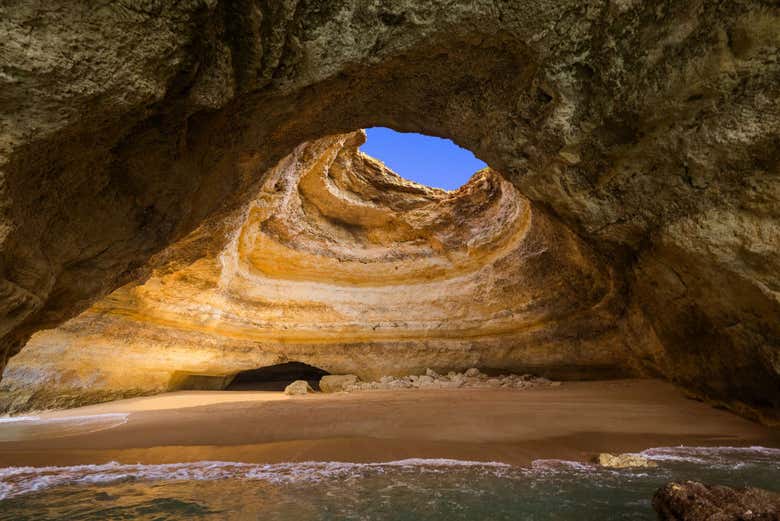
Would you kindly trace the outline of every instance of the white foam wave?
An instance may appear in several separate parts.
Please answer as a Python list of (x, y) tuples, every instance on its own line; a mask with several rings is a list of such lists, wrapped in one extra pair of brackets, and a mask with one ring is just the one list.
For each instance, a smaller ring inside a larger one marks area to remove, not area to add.
[[(645, 450), (637, 454), (654, 461), (688, 462), (702, 464), (724, 463), (738, 458), (742, 460), (749, 459), (776, 459), (780, 462), (780, 449), (760, 446), (738, 447), (720, 446), (716, 447), (694, 446), (678, 446), (676, 447), (658, 447)], [(733, 463), (743, 463), (741, 460)]]
[(36, 421), (43, 423), (67, 423), (71, 422), (76, 423), (90, 422), (113, 419), (126, 420), (129, 415), (128, 413), (102, 413), (102, 414), (71, 416), (54, 417), (46, 418), (37, 418)]
[(38, 417), (20, 417), (8, 418), (6, 422), (0, 425), (0, 441), (13, 441), (48, 438), (59, 438), (116, 427), (127, 422), (129, 414), (125, 413), (106, 413), (92, 415), (51, 417), (44, 418)]
[(0, 423), (10, 423), (23, 422), (36, 421), (41, 419), (36, 416), (18, 416), (16, 417), (0, 417)]
[(432, 467), (451, 466), (464, 467), (468, 466), (489, 467), (511, 467), (511, 465), (502, 462), (490, 461), (476, 461), (466, 460), (444, 459), (440, 458), (436, 459), (410, 458), (408, 459), (379, 463), (372, 463), (356, 464), (370, 467), (375, 466), (427, 466)]
[[(313, 462), (263, 464), (217, 461), (205, 461), (169, 464), (124, 464), (113, 462), (97, 465), (0, 468), (0, 500), (63, 485), (75, 485), (106, 484), (130, 480), (159, 481), (173, 481), (182, 480), (207, 481), (228, 479), (249, 480), (260, 480), (276, 484), (288, 484), (351, 479), (381, 474), (391, 469), (431, 474), (445, 474), (461, 468), (481, 470), (494, 477), (536, 477), (555, 474), (618, 472), (581, 462), (551, 459), (534, 461), (530, 469), (493, 461), (487, 462), (447, 459), (431, 459), (413, 458), (379, 463)], [(754, 461), (777, 462), (780, 469), (780, 449), (761, 447), (663, 447), (641, 451), (642, 456), (659, 461), (682, 461), (717, 465), (726, 454), (733, 465)]]
[(102, 413), (102, 414), (71, 416), (62, 416), (42, 418), (38, 416), (28, 416), (6, 417), (0, 418), (0, 423), (34, 422), (41, 424), (64, 423), (78, 423), (98, 421), (110, 419), (127, 419), (129, 413)]
[(541, 459), (532, 461), (532, 469), (545, 472), (572, 471), (590, 473), (599, 470), (599, 467), (592, 464), (584, 463), (575, 461), (555, 459)]
[(97, 465), (38, 467), (16, 467), (0, 468), (0, 500), (56, 486), (79, 484), (103, 484), (128, 480), (168, 481), (183, 480), (215, 480), (228, 479), (259, 480), (282, 484), (360, 477), (372, 472), (381, 472), (388, 468), (405, 468), (433, 472), (445, 472), (454, 467), (483, 467), (487, 469), (510, 468), (506, 463), (453, 460), (449, 459), (406, 459), (396, 461), (377, 463), (313, 462), (266, 464), (254, 464), (234, 462), (209, 461), (169, 464), (122, 464), (115, 462)]

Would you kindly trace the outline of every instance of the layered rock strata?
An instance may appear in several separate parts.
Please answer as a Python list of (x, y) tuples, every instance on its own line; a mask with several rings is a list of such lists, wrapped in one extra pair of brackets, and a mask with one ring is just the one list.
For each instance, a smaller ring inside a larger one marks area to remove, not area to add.
[(553, 382), (546, 378), (531, 375), (505, 374), (490, 376), (481, 372), (476, 368), (470, 368), (463, 373), (451, 371), (446, 374), (440, 374), (428, 368), (423, 375), (409, 375), (401, 377), (384, 376), (376, 381), (357, 381), (346, 383), (342, 386), (342, 390), (346, 392), (375, 390), (425, 389), (453, 389), (468, 388), (495, 389), (499, 388), (510, 389), (528, 389), (547, 386), (559, 386), (562, 382)]
[(533, 0), (391, 1), (331, 0), (134, 2), (28, 1), (4, 2), (0, 14), (0, 367), (34, 332), (61, 324), (100, 297), (171, 259), (154, 255), (206, 221), (217, 227), (255, 194), (265, 172), (304, 141), (375, 125), (448, 137), (476, 152), (531, 200), (549, 209), (606, 257), (629, 281), (630, 313), (646, 315), (662, 346), (635, 356), (644, 368), (745, 413), (769, 419), (780, 409), (780, 151), (780, 7), (767, 0), (716, 2)]
[[(229, 377), (241, 371), (292, 361), (302, 362), (335, 374), (349, 372), (367, 381), (388, 375), (420, 374), (430, 367), (446, 372), (476, 366), (542, 374), (557, 378), (593, 378), (632, 375), (631, 352), (648, 339), (628, 327), (622, 282), (580, 238), (518, 193), (514, 186), (489, 168), (476, 173), (464, 187), (452, 193), (408, 182), (357, 149), (365, 137), (361, 132), (326, 138), (300, 147), (267, 175), (263, 187), (225, 236), (187, 242), (170, 255), (191, 260), (170, 265), (141, 284), (124, 287), (57, 329), (40, 333), (8, 365), (1, 385), (15, 396), (14, 408), (43, 406), (54, 397), (81, 395), (88, 402), (95, 391), (129, 394), (177, 389), (185, 375)], [(214, 243), (225, 245), (211, 254)]]

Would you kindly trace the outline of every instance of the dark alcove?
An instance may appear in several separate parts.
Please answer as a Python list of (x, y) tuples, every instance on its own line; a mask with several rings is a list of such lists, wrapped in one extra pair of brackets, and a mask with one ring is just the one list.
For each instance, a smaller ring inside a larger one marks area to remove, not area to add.
[(226, 390), (282, 391), (288, 385), (297, 380), (307, 380), (314, 390), (319, 390), (319, 381), (321, 377), (330, 374), (324, 370), (299, 362), (289, 362), (256, 369), (242, 371), (236, 374), (231, 383), (227, 386)]

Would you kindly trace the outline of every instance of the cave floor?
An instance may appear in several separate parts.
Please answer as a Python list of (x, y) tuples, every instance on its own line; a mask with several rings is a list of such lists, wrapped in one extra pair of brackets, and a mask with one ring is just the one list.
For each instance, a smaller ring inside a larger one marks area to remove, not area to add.
[(386, 461), (410, 458), (444, 458), (502, 462), (523, 465), (537, 459), (591, 460), (597, 452), (633, 452), (656, 446), (699, 445), (780, 447), (780, 432), (685, 397), (679, 389), (657, 380), (617, 380), (594, 382), (566, 382), (562, 386), (527, 390), (481, 389), (376, 391), (290, 397), (278, 392), (180, 392), (41, 414), (32, 427), (21, 421), (0, 424), (0, 466), (72, 465), (115, 461), (127, 463), (163, 463), (204, 460), (260, 462), (305, 461)]

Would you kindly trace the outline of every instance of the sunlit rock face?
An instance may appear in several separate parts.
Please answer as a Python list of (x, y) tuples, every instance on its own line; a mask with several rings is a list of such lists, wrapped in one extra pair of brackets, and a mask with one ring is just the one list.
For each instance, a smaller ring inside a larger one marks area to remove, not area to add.
[(489, 168), (475, 174), (465, 186), (452, 193), (408, 182), (356, 149), (364, 139), (362, 132), (323, 139), (300, 147), (269, 173), (261, 191), (233, 227), (226, 227), (226, 245), (215, 255), (207, 254), (180, 267), (154, 276), (141, 285), (122, 288), (58, 329), (37, 334), (7, 368), (2, 385), (17, 392), (32, 406), (74, 395), (81, 400), (175, 388), (178, 374), (224, 375), (292, 360), (314, 365), (332, 373), (354, 373), (364, 378), (421, 373), (427, 368), (464, 369), (474, 366), (540, 373), (558, 378), (590, 378), (631, 374), (629, 345), (639, 341), (626, 332), (620, 281), (577, 236), (521, 196), (513, 185)]
[(579, 0), (430, 0), (310, 0), (248, 1), (112, 2), (10, 0), (0, 10), (0, 367), (37, 331), (60, 325), (115, 289), (179, 258), (158, 253), (205, 223), (219, 231), (225, 220), (233, 222), (264, 180), (262, 175), (304, 142), (365, 127), (382, 126), (451, 138), (505, 176), (522, 194), (563, 221), (628, 280), (629, 313), (646, 317), (661, 344), (635, 357), (644, 369), (751, 416), (780, 417), (780, 103), (780, 12), (776, 3), (764, 0), (670, 2), (666, 0), (587, 2)]

